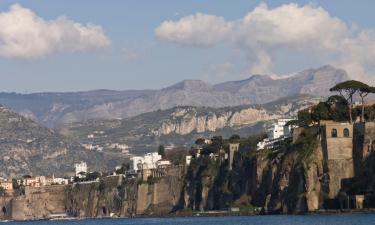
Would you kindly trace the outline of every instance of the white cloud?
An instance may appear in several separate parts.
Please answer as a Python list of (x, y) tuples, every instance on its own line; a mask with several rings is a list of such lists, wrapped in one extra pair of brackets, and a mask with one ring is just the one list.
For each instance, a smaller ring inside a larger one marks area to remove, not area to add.
[(163, 40), (175, 42), (180, 44), (207, 47), (212, 46), (225, 39), (227, 34), (231, 29), (231, 25), (227, 23), (223, 17), (220, 17), (198, 13), (197, 14), (184, 17), (180, 20), (176, 22), (172, 21), (167, 21), (163, 22), (160, 26), (156, 28), (155, 32), (158, 39)]
[(9, 11), (0, 13), (0, 56), (4, 57), (13, 58), (29, 59), (38, 58), (54, 53), (69, 52), (82, 52), (94, 50), (100, 48), (108, 47), (111, 43), (100, 26), (89, 23), (85, 25), (75, 22), (64, 17), (60, 17), (54, 20), (46, 20), (38, 16), (32, 11), (17, 4), (15, 4), (10, 7)]
[(302, 6), (292, 3), (273, 8), (269, 8), (266, 4), (260, 4), (241, 19), (229, 21), (221, 17), (211, 15), (199, 14), (184, 17), (177, 21), (167, 21), (160, 24), (155, 31), (156, 37), (161, 40), (198, 47), (213, 47), (222, 42), (230, 43), (236, 48), (243, 50), (248, 58), (249, 70), (253, 73), (271, 73), (276, 52), (282, 49), (286, 49), (290, 52), (309, 54), (318, 58), (327, 58), (327, 62), (344, 68), (354, 77), (369, 77), (366, 67), (375, 65), (375, 30), (367, 29), (360, 29), (332, 16), (324, 9), (311, 4)]

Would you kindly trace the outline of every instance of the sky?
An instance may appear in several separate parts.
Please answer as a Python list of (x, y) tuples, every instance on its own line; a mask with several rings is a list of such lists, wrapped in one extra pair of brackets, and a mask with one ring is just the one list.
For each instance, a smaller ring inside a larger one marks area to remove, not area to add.
[(18, 1), (0, 0), (0, 91), (26, 93), (52, 91), (80, 91), (96, 89), (112, 89), (116, 90), (137, 89), (153, 89), (165, 87), (185, 79), (198, 79), (213, 83), (235, 80), (245, 79), (254, 74), (268, 74), (276, 76), (284, 76), (309, 68), (315, 68), (328, 64), (345, 69), (352, 78), (371, 82), (375, 81), (375, 16), (373, 12), (375, 1), (369, 0), (291, 1), (207, 0), (155, 0), (151, 1), (141, 0), (102, 1), (96, 0), (50, 0), (46, 1), (36, 0)]

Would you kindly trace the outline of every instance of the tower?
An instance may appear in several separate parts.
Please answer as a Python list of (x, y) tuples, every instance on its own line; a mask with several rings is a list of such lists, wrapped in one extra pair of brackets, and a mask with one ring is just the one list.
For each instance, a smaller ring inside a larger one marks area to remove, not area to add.
[(239, 143), (230, 143), (229, 146), (229, 160), (228, 164), (229, 170), (232, 170), (232, 166), (235, 152), (237, 152), (239, 148)]

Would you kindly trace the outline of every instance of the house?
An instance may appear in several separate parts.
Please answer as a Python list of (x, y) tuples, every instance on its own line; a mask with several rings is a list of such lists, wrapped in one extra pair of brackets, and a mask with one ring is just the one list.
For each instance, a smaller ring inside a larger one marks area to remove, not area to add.
[(75, 176), (81, 178), (85, 178), (86, 176), (87, 170), (87, 166), (86, 162), (82, 161), (80, 163), (76, 163), (75, 166)]
[(0, 179), (0, 188), (1, 186), (4, 190), (9, 191), (13, 190), (13, 184), (12, 180), (2, 179), (4, 178)]
[[(49, 185), (47, 182), (51, 181), (44, 176), (35, 176), (37, 177), (32, 177), (24, 178), (18, 181), (20, 185), (21, 184), (25, 186), (38, 187)], [(51, 183), (49, 183), (50, 186)]]
[(53, 177), (53, 182), (52, 184), (64, 185), (68, 185), (69, 183), (69, 179), (63, 178), (57, 178)]
[[(157, 153), (158, 152), (155, 152), (151, 153), (147, 153), (143, 156), (136, 156), (131, 158), (130, 161), (130, 173), (136, 173), (138, 170), (143, 169), (154, 169), (158, 167), (157, 162), (160, 160), (162, 160), (162, 156)], [(162, 163), (167, 163), (165, 162), (159, 162)]]
[(192, 158), (192, 156), (191, 155), (187, 155), (185, 158), (185, 164), (189, 166), (191, 162)]
[(267, 134), (267, 138), (263, 139), (262, 141), (257, 143), (257, 149), (258, 151), (264, 149), (274, 149), (278, 144), (281, 141), (292, 136), (292, 129), (296, 128), (296, 126), (288, 125), (287, 124), (288, 122), (293, 120), (294, 119), (289, 119), (283, 118), (285, 119), (278, 119), (277, 122), (272, 124), (270, 129), (268, 129)]
[(158, 168), (167, 167), (171, 165), (171, 162), (168, 160), (162, 159), (156, 162), (157, 169)]

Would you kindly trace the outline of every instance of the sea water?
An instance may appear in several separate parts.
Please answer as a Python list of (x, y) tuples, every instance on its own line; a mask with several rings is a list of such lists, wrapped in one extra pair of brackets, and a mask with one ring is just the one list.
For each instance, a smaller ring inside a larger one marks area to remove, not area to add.
[(375, 214), (338, 214), (336, 215), (271, 215), (259, 216), (237, 217), (195, 217), (173, 218), (157, 218), (135, 219), (98, 219), (80, 220), (58, 221), (41, 221), (19, 222), (13, 222), (7, 223), (13, 225), (88, 225), (298, 225), (368, 225), (375, 224)]

